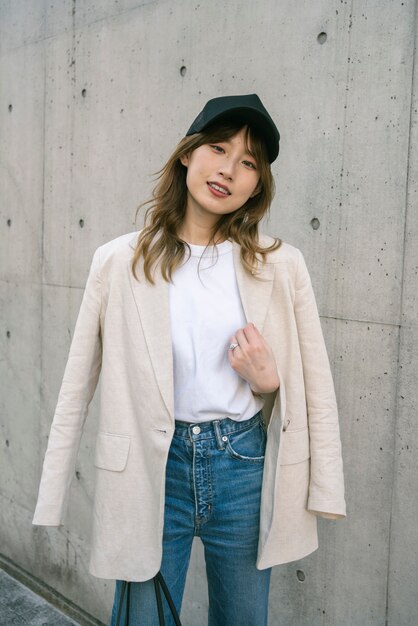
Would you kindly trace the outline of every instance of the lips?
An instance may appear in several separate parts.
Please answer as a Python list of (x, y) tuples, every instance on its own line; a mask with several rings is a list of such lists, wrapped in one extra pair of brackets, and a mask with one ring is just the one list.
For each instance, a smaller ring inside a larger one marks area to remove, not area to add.
[(231, 193), (228, 188), (224, 185), (211, 181), (210, 180), (207, 184), (212, 192), (221, 197), (223, 196), (227, 196), (231, 195)]

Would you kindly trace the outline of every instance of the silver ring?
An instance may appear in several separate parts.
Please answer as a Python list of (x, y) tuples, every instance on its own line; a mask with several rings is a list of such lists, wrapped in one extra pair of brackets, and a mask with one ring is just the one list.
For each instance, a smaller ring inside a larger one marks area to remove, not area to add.
[(236, 347), (239, 347), (239, 344), (237, 343), (232, 343), (229, 345), (229, 349), (233, 351)]

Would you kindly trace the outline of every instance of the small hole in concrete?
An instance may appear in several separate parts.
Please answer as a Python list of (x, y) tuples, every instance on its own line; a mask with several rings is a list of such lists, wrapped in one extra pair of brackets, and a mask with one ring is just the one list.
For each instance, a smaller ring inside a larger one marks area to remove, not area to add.
[(83, 228), (84, 226), (84, 220), (82, 219), (80, 219), (79, 222), (80, 227)]
[(325, 43), (327, 39), (327, 34), (324, 32), (322, 32), (318, 34), (317, 39), (318, 43), (322, 45), (323, 44)]
[(296, 574), (299, 581), (303, 582), (304, 580), (305, 582), (305, 575), (303, 571), (301, 570), (297, 570)]
[(10, 227), (12, 222), (10, 218), (8, 219), (7, 220), (7, 226), (9, 226)]
[(185, 76), (187, 70), (186, 66), (182, 66), (180, 69), (180, 72), (181, 76)]
[(81, 92), (82, 96), (85, 97), (86, 97), (86, 95), (87, 91), (84, 87)]
[(11, 334), (9, 330), (7, 330), (6, 333), (7, 338), (10, 338)]
[(75, 472), (77, 480), (80, 480), (81, 476), (81, 474), (78, 470)]
[(9, 112), (11, 112), (13, 108), (12, 104), (9, 104), (8, 107)]
[(9, 447), (9, 441), (7, 438), (5, 442), (7, 447)]
[(320, 223), (318, 218), (313, 218), (310, 223), (312, 228), (315, 230), (319, 229)]

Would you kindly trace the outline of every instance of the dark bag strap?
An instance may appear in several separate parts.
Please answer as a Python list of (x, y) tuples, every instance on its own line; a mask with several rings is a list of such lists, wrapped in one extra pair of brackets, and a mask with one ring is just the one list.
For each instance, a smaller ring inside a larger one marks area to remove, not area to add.
[[(128, 582), (127, 581), (123, 581), (122, 583), (121, 594), (120, 594), (118, 610), (116, 622), (116, 626), (121, 626), (121, 613), (126, 587), (128, 586)], [(125, 626), (128, 626), (129, 622), (129, 607), (127, 607), (126, 614), (125, 622)]]
[[(158, 572), (154, 578), (154, 580), (157, 580), (161, 587), (165, 596), (171, 612), (173, 618), (176, 626), (182, 626), (176, 609), (174, 603), (172, 599), (165, 581), (161, 573), (162, 572)], [(164, 620), (162, 623), (160, 619), (160, 626), (164, 626)]]
[(161, 592), (159, 582), (156, 575), (153, 579), (156, 598), (158, 612), (159, 622), (160, 626), (165, 626), (165, 621), (161, 596)]
[(129, 625), (130, 621), (130, 601), (131, 585), (129, 582), (127, 585), (127, 599), (126, 618), (126, 624)]
[[(158, 572), (154, 578), (153, 578), (160, 626), (165, 626), (165, 622), (160, 587), (161, 587), (168, 604), (176, 626), (182, 626), (175, 606), (161, 572)], [(127, 593), (127, 603), (125, 617), (125, 626), (129, 626), (130, 595), (131, 587), (130, 581), (123, 581), (122, 586), (117, 616), (116, 626), (121, 626), (121, 618), (122, 608), (125, 592)]]

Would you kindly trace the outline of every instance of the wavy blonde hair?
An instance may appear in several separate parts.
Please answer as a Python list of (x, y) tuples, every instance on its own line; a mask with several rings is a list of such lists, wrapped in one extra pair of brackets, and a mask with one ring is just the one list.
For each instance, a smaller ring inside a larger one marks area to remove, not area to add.
[(188, 244), (177, 235), (185, 217), (187, 198), (186, 176), (187, 169), (179, 159), (204, 144), (215, 143), (228, 140), (244, 127), (246, 148), (255, 159), (260, 176), (257, 195), (249, 198), (245, 204), (231, 213), (221, 216), (213, 229), (208, 245), (215, 244), (215, 235), (220, 242), (230, 238), (241, 246), (241, 260), (246, 271), (252, 274), (256, 272), (260, 258), (264, 262), (266, 254), (280, 247), (282, 241), (276, 238), (271, 246), (264, 248), (259, 245), (258, 238), (259, 223), (269, 210), (275, 191), (275, 187), (265, 144), (261, 136), (252, 127), (226, 121), (212, 125), (201, 132), (182, 138), (163, 168), (156, 173), (158, 183), (154, 189), (151, 199), (139, 205), (136, 211), (136, 216), (142, 207), (149, 205), (145, 215), (145, 225), (139, 234), (131, 266), (132, 273), (137, 280), (136, 265), (142, 256), (145, 277), (151, 284), (155, 284), (150, 270), (160, 261), (162, 277), (168, 282), (172, 280), (172, 272), (183, 262), (186, 245), (190, 251)]

